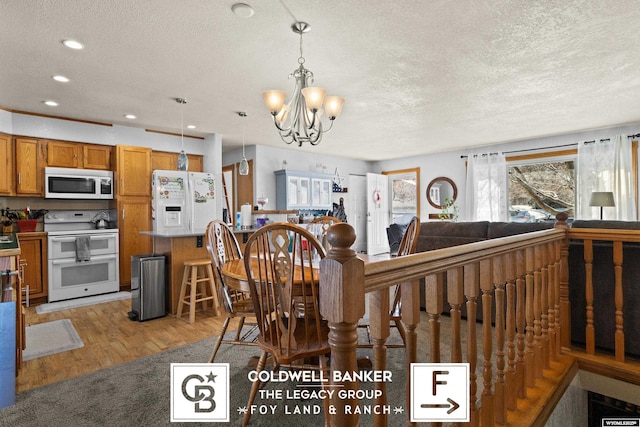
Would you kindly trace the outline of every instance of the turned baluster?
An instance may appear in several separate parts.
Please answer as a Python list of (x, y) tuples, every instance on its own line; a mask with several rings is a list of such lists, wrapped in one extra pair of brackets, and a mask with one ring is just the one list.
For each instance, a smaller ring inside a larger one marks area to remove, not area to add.
[(518, 397), (522, 399), (526, 398), (525, 375), (525, 349), (526, 319), (525, 315), (526, 311), (525, 306), (525, 276), (526, 272), (525, 261), (525, 250), (519, 250), (516, 254), (516, 307), (517, 347), (516, 378)]
[(542, 278), (541, 269), (541, 255), (540, 246), (536, 245), (534, 248), (535, 260), (533, 305), (534, 325), (534, 358), (535, 376), (540, 379), (543, 375), (543, 366), (544, 364), (542, 352), (541, 333), (541, 282)]
[(557, 279), (557, 261), (556, 252), (557, 244), (553, 242), (549, 244), (548, 252), (550, 257), (549, 262), (549, 275), (547, 299), (549, 336), (549, 352), (550, 360), (554, 361), (557, 360), (557, 335), (556, 331), (555, 302)]
[(492, 326), (491, 322), (492, 302), (492, 287), (491, 260), (482, 260), (480, 263), (480, 286), (482, 293), (483, 315), (482, 328), (483, 326), (483, 390), (481, 400), (481, 424), (484, 426), (490, 426), (495, 424), (494, 402), (494, 398), (492, 378), (492, 355), (493, 351), (492, 346)]
[(614, 295), (615, 301), (615, 322), (616, 326), (615, 337), (615, 357), (618, 362), (624, 362), (625, 358), (624, 332), (623, 325), (623, 290), (622, 286), (623, 260), (623, 249), (621, 241), (613, 241), (613, 254), (615, 278), (615, 291)]
[(542, 357), (541, 361), (542, 367), (547, 369), (550, 367), (549, 348), (549, 330), (548, 307), (549, 272), (548, 268), (549, 262), (548, 244), (540, 245), (541, 255), (541, 292), (540, 297), (541, 319), (541, 335)]
[[(386, 369), (386, 341), (390, 334), (390, 322), (389, 315), (390, 311), (389, 292), (389, 288), (369, 293), (369, 330), (373, 343), (373, 351), (374, 355), (373, 370), (380, 371)], [(375, 399), (374, 405), (385, 405), (387, 401), (386, 396), (386, 382), (375, 382), (375, 389), (382, 391), (381, 395)], [(388, 418), (387, 414), (383, 412), (374, 417), (374, 426), (386, 426), (388, 422)]]
[(430, 275), (425, 277), (425, 307), (429, 316), (430, 338), (430, 362), (435, 363), (440, 363), (440, 315), (443, 310), (443, 278), (441, 273)]
[(463, 302), (463, 285), (462, 281), (463, 269), (462, 267), (453, 269), (447, 271), (447, 298), (450, 305), (451, 332), (451, 363), (460, 363), (462, 360), (461, 337), (461, 309)]
[(560, 313), (560, 294), (561, 272), (562, 248), (563, 246), (561, 242), (556, 242), (555, 245), (556, 260), (555, 265), (554, 302), (555, 307), (554, 311), (555, 319), (556, 346), (555, 350), (556, 358), (560, 355), (562, 346), (561, 320)]
[(525, 262), (526, 266), (525, 287), (526, 324), (526, 340), (525, 363), (525, 382), (528, 387), (535, 387), (535, 366), (534, 343), (534, 249), (528, 246), (525, 250)]
[(593, 241), (585, 239), (584, 244), (585, 279), (585, 292), (586, 314), (586, 325), (585, 330), (586, 352), (589, 354), (595, 354), (595, 337), (593, 299), (593, 278), (592, 274), (593, 270), (592, 266), (593, 260)]
[(566, 221), (568, 217), (567, 213), (562, 212), (556, 215), (557, 221), (553, 228), (565, 230), (566, 235), (561, 244), (559, 249), (560, 253), (558, 271), (558, 286), (557, 290), (558, 294), (556, 300), (560, 303), (556, 315), (560, 325), (557, 331), (559, 341), (558, 352), (560, 352), (562, 347), (570, 349), (571, 345), (571, 320), (570, 322), (571, 308), (569, 298), (569, 288), (568, 284), (569, 276), (568, 265), (569, 243), (568, 233), (569, 227)]
[[(402, 324), (405, 330), (405, 344), (406, 366), (406, 372), (411, 372), (411, 364), (417, 361), (417, 333), (416, 328), (420, 321), (419, 292), (419, 286), (418, 282), (410, 281), (401, 284)], [(406, 407), (410, 408), (411, 403), (410, 396), (411, 386), (410, 381), (407, 381), (406, 390)]]
[[(356, 357), (357, 337), (357, 323), (363, 316), (365, 312), (364, 275), (364, 262), (357, 257), (355, 251), (351, 249), (356, 237), (354, 229), (348, 223), (341, 223), (331, 226), (327, 232), (327, 239), (331, 246), (326, 258), (320, 260), (320, 308), (322, 316), (328, 321), (329, 331), (329, 342), (331, 349), (331, 375), (333, 379), (333, 372), (354, 372), (358, 370)], [(354, 397), (340, 400), (335, 392), (329, 402), (335, 407), (335, 415), (329, 416), (329, 425), (334, 426), (359, 426), (359, 414), (355, 414), (351, 411), (345, 411), (345, 407), (355, 408), (358, 404), (358, 399)], [(358, 390), (358, 381), (342, 381), (341, 390)]]
[(477, 362), (477, 331), (476, 326), (477, 300), (479, 293), (478, 263), (470, 264), (464, 266), (464, 293), (467, 299), (467, 362), (469, 363), (470, 375), (470, 427), (477, 427), (479, 423), (477, 399), (477, 376), (476, 372)]
[(514, 411), (517, 407), (516, 363), (516, 345), (515, 341), (516, 333), (516, 326), (515, 315), (516, 311), (515, 304), (515, 289), (516, 269), (515, 252), (510, 252), (505, 255), (505, 274), (507, 279), (506, 290), (506, 297), (507, 301), (506, 308), (506, 323), (507, 345), (507, 362), (506, 383), (505, 404), (507, 409)]
[(496, 361), (495, 404), (495, 421), (500, 424), (506, 423), (505, 394), (505, 357), (504, 349), (505, 327), (504, 307), (505, 285), (503, 258), (502, 256), (497, 256), (492, 259), (492, 265), (493, 281), (495, 288), (495, 323), (496, 343), (495, 347)]

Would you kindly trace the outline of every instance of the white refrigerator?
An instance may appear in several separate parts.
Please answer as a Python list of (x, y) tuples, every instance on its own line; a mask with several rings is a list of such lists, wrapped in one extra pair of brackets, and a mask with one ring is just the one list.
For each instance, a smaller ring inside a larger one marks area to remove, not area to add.
[(216, 218), (216, 191), (214, 175), (210, 173), (205, 173), (169, 170), (154, 170), (152, 177), (152, 208), (153, 232), (161, 234), (204, 233), (208, 223)]

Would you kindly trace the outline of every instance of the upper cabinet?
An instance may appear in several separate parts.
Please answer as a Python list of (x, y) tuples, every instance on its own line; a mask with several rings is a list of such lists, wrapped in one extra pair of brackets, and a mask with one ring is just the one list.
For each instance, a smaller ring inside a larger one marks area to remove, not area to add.
[(107, 170), (112, 170), (112, 147), (104, 145), (49, 140), (42, 144), (46, 143), (47, 151), (47, 166), (54, 167), (79, 168)]
[(10, 135), (0, 134), (0, 165), (5, 165), (4, 170), (0, 174), (0, 195), (14, 195), (14, 166), (13, 143)]
[(281, 210), (322, 210), (331, 209), (332, 205), (331, 192), (333, 175), (309, 172), (303, 172), (284, 170), (274, 171), (276, 175), (276, 209)]
[(112, 159), (113, 147), (111, 146), (92, 144), (83, 144), (82, 148), (83, 152), (83, 168), (105, 170), (112, 170), (113, 166)]
[(117, 196), (151, 196), (151, 176), (152, 172), (151, 165), (151, 157), (152, 149), (144, 147), (116, 145), (116, 158)]
[(82, 144), (70, 142), (56, 141), (47, 141), (47, 166), (55, 167), (76, 168), (82, 168)]
[(43, 172), (42, 159), (40, 142), (36, 139), (28, 138), (15, 138), (16, 195), (43, 196), (43, 186), (42, 188)]
[(158, 151), (153, 151), (151, 157), (152, 166), (152, 170), (177, 170), (177, 154), (168, 152)]
[[(153, 151), (151, 156), (152, 166), (152, 170), (177, 170), (177, 163), (178, 153), (159, 151)], [(203, 163), (203, 156), (199, 155), (187, 154), (188, 160), (188, 171), (195, 172), (204, 172)]]

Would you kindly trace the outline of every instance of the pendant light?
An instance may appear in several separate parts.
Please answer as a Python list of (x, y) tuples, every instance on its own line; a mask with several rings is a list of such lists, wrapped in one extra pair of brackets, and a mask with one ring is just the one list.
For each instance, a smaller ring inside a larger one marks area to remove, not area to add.
[[(242, 158), (240, 162), (239, 169), (239, 175), (245, 176), (249, 174), (249, 164), (247, 159), (245, 155), (245, 135), (244, 122), (243, 120), (242, 129)], [(248, 115), (244, 112), (236, 112), (242, 118), (244, 118)]]
[(181, 150), (178, 156), (177, 161), (177, 169), (180, 171), (188, 171), (188, 158), (184, 150), (184, 136), (183, 113), (184, 105), (188, 102), (183, 98), (176, 98), (176, 102), (180, 103), (182, 105), (181, 110)]

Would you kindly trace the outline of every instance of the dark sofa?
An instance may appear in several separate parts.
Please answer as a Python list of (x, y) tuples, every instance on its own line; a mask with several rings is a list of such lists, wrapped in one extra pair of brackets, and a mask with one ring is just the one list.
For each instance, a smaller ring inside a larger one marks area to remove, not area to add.
[[(420, 231), (417, 244), (416, 252), (422, 252), (460, 245), (486, 240), (554, 228), (554, 222), (534, 223), (492, 222), (485, 221), (469, 222), (430, 221), (421, 223)], [(446, 296), (446, 279), (445, 277), (444, 290), (444, 309), (447, 314), (450, 308)], [(482, 301), (478, 297), (477, 321), (482, 319)], [(420, 292), (421, 307), (424, 308), (424, 281), (421, 281)], [(462, 312), (463, 317), (466, 317), (466, 306), (463, 305)]]

